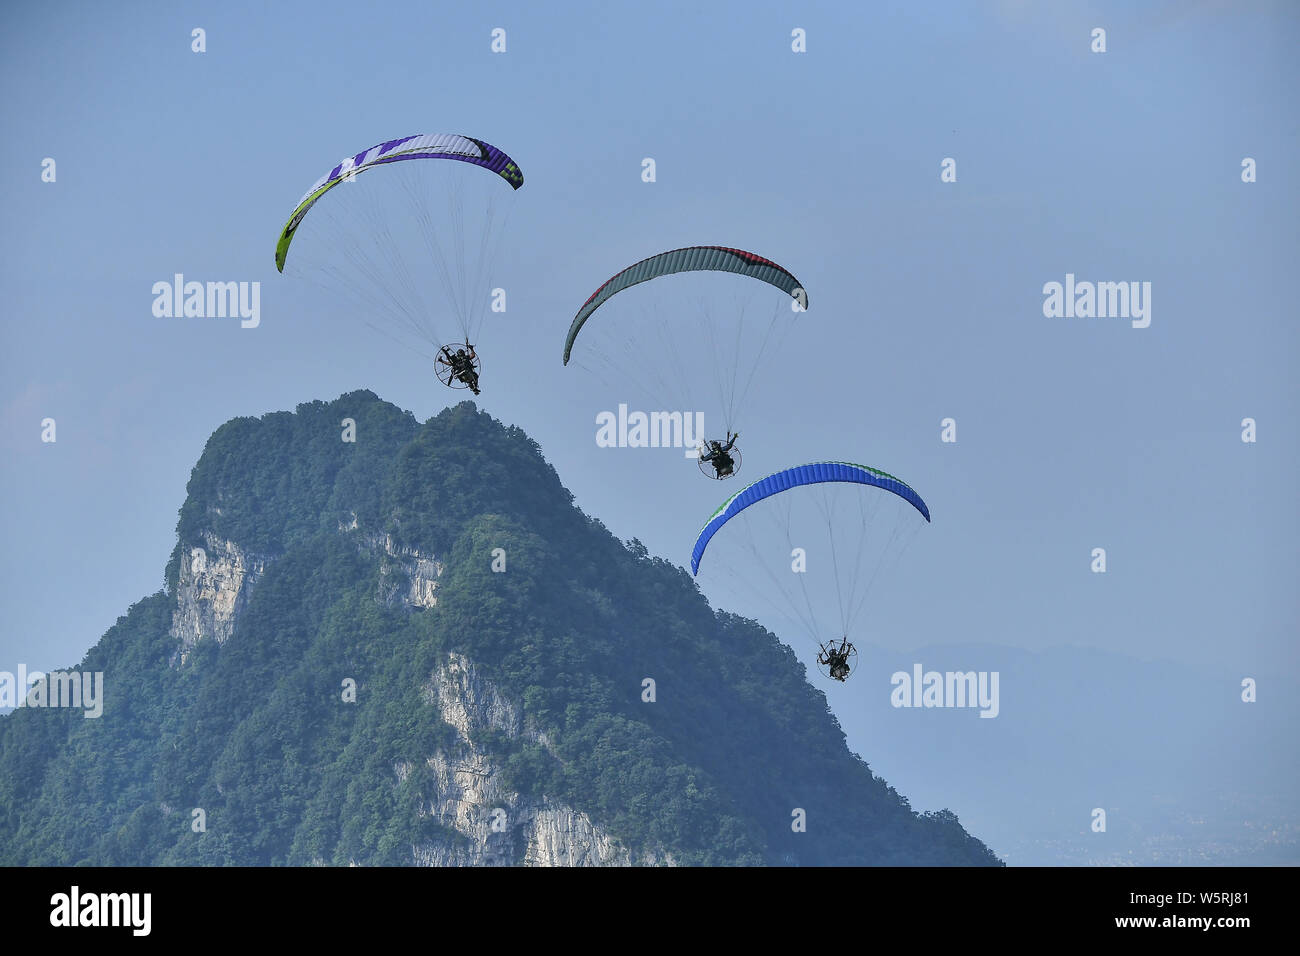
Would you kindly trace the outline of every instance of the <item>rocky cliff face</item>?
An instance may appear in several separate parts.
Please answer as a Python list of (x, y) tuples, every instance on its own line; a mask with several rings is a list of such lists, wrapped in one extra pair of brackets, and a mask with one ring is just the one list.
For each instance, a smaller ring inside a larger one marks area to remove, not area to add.
[[(202, 636), (213, 636), (220, 645), (230, 637), (238, 613), (245, 607), (256, 584), (274, 557), (256, 553), (204, 531), (203, 546), (191, 548), (181, 563), (178, 585), (177, 607), (173, 616), (172, 635), (182, 642), (181, 661)], [(436, 592), (443, 565), (434, 558), (410, 548), (397, 548), (389, 535), (357, 533), (356, 541), (361, 550), (380, 559), (381, 582), (377, 598), (390, 607), (434, 607), (437, 603)], [(350, 526), (340, 526), (340, 532), (356, 532), (355, 519)]]
[[(632, 854), (584, 813), (548, 799), (528, 799), (504, 787), (490, 758), (474, 745), (476, 733), (494, 729), (513, 739), (521, 737), (550, 749), (545, 736), (522, 719), (517, 705), (479, 676), (473, 663), (462, 655), (454, 654), (433, 674), (425, 690), (430, 701), (438, 706), (444, 720), (457, 730), (457, 744), (452, 752), (434, 752), (426, 761), (435, 785), (424, 810), (446, 828), (464, 837), (464, 841), (431, 843), (415, 847), (415, 862), (430, 866), (513, 864), (517, 859), (534, 866), (673, 864), (671, 854)], [(411, 767), (397, 767), (399, 778), (405, 778)]]
[(396, 548), (390, 536), (371, 533), (358, 537), (358, 546), (368, 553), (381, 559), (380, 571), (381, 579), (378, 599), (390, 607), (402, 606), (427, 608), (436, 606), (438, 580), (444, 569), (442, 564), (433, 557), (408, 547)]
[(236, 617), (247, 604), (250, 593), (273, 558), (247, 551), (236, 544), (205, 532), (202, 547), (192, 547), (181, 562), (177, 592), (177, 607), (173, 614), (172, 635), (181, 641), (180, 659), (184, 659), (195, 643), (203, 636), (213, 636), (221, 645), (232, 633)]
[[(574, 865), (673, 865), (671, 854), (633, 854), (582, 812), (547, 798), (527, 797), (508, 789), (500, 780), (500, 769), (473, 742), (478, 731), (493, 730), (550, 748), (547, 739), (522, 718), (520, 706), (479, 675), (472, 661), (455, 653), (430, 678), (424, 693), (458, 734), (452, 750), (432, 753), (425, 759), (432, 782), (423, 811), (459, 838), (413, 846), (413, 863), (430, 866), (507, 865), (567, 866)], [(193, 547), (181, 567), (171, 633), (182, 641), (181, 661), (203, 635), (224, 643), (273, 557), (252, 552), (205, 532), (203, 547)], [(376, 599), (390, 607), (431, 608), (437, 605), (438, 580), (445, 567), (434, 557), (396, 546), (388, 535), (358, 532), (355, 522), (338, 530), (353, 536), (359, 549), (380, 561), (380, 587)], [(413, 767), (403, 763), (393, 767), (398, 780), (404, 780)]]

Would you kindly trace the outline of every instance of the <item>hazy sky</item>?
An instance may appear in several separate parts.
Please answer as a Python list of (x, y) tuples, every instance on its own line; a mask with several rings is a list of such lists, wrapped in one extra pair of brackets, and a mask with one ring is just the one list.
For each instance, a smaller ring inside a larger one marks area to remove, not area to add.
[[(686, 244), (740, 245), (789, 266), (810, 291), (798, 341), (820, 358), (816, 372), (774, 375), (755, 387), (745, 476), (825, 457), (869, 463), (905, 478), (934, 512), (879, 599), (866, 640), (897, 650), (966, 640), (1036, 649), (1070, 642), (1240, 675), (1297, 677), (1297, 343), (1295, 295), (1300, 9), (1292, 3), (1158, 4), (693, 4), (221, 3), (50, 3), (13, 6), (1, 35), (0, 276), (7, 310), (0, 347), (0, 494), (7, 520), (0, 560), (0, 669), (73, 665), (132, 602), (159, 588), (187, 478), (209, 434), (223, 422), (365, 388), (425, 419), (456, 400), (417, 358), (274, 270), (276, 236), (303, 191), (345, 154), (412, 132), (461, 132), (501, 146), (524, 168), (498, 273), (509, 311), (489, 317), (480, 343), (491, 374), (479, 406), (533, 435), (585, 511), (683, 565), (698, 527), (732, 487), (703, 480), (677, 450), (597, 448), (596, 413), (649, 402), (559, 360), (571, 316), (603, 278), (641, 257)], [(180, 272), (193, 279), (261, 282), (261, 321), (154, 318), (152, 285)], [(1072, 273), (1087, 280), (1151, 282), (1150, 327), (1119, 319), (1043, 317), (1043, 285)], [(957, 420), (957, 443), (941, 443), (940, 421)], [(43, 418), (57, 420), (57, 444), (41, 443)], [(1094, 547), (1108, 553), (1106, 574), (1089, 571)], [(490, 52), (494, 27), (507, 30), (507, 53)], [(1107, 53), (1089, 52), (1095, 27), (1106, 29)], [(957, 183), (939, 181), (944, 158), (956, 159)], [(657, 160), (657, 182), (641, 181), (642, 158)], [(807, 53), (792, 53), (792, 29), (806, 30)], [(1246, 417), (1258, 421), (1258, 442), (1240, 440)], [(206, 53), (191, 52), (193, 28), (206, 30)], [(1256, 160), (1258, 182), (1242, 183), (1244, 158)], [(57, 181), (41, 181), (45, 158), (56, 160)]]

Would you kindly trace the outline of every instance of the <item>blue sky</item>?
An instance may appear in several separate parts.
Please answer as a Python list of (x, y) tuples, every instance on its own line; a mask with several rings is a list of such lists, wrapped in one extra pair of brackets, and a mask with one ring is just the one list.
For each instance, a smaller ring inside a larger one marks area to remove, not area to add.
[[(0, 345), (0, 498), (9, 506), (1, 562), (0, 670), (73, 664), (131, 602), (159, 588), (187, 478), (208, 436), (220, 423), (366, 387), (423, 419), (463, 396), (441, 388), (422, 361), (274, 271), (276, 235), (304, 189), (345, 154), (411, 132), (465, 132), (504, 147), (524, 168), (498, 272), (510, 309), (488, 319), (481, 342), (492, 375), (479, 406), (534, 436), (584, 511), (683, 565), (696, 531), (725, 494), (675, 451), (597, 448), (595, 414), (648, 401), (559, 362), (563, 336), (578, 305), (609, 274), (655, 251), (699, 243), (746, 247), (790, 267), (811, 294), (797, 341), (820, 357), (817, 376), (770, 378), (752, 401), (749, 473), (827, 457), (867, 462), (906, 478), (935, 514), (884, 591), (867, 640), (895, 651), (968, 641), (1034, 649), (1072, 643), (1239, 677), (1295, 681), (1298, 559), (1296, 257), (1300, 9), (1289, 3), (929, 4), (435, 4), (225, 3), (30, 4), (9, 12), (0, 44), (0, 191), (7, 214), (0, 235), (0, 274), (8, 308)], [(153, 317), (151, 286), (179, 271), (192, 278), (262, 282), (262, 323)], [(1043, 317), (1041, 286), (1065, 277), (1152, 282), (1152, 323)], [(1107, 574), (1089, 572), (1092, 548), (1107, 548)], [(1089, 53), (1092, 28), (1107, 30), (1108, 53)], [(57, 444), (39, 441), (44, 417), (58, 420)], [(507, 29), (507, 53), (489, 51), (492, 28)], [(1258, 183), (1241, 183), (1242, 158), (1258, 161)], [(939, 182), (944, 157), (957, 159), (958, 182)], [(957, 419), (958, 442), (939, 442), (944, 417)], [(1258, 442), (1240, 441), (1244, 417), (1258, 420)], [(807, 30), (807, 53), (790, 52), (793, 28)], [(207, 53), (190, 52), (192, 28), (206, 30)], [(645, 156), (657, 160), (657, 182), (640, 181)], [(43, 158), (57, 161), (57, 182), (41, 182)]]

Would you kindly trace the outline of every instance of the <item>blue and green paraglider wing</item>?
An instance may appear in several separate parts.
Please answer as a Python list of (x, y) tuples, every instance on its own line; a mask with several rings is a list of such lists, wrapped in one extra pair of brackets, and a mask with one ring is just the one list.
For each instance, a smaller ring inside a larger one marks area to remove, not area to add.
[(897, 478), (882, 471), (864, 465), (842, 462), (817, 462), (792, 467), (760, 479), (742, 489), (723, 503), (702, 529), (694, 545), (691, 560), (692, 573), (697, 574), (706, 548), (711, 538), (730, 520), (751, 505), (777, 494), (801, 486), (826, 482), (845, 482), (873, 486), (895, 494), (909, 503), (929, 522), (930, 514), (927, 505), (911, 487)]

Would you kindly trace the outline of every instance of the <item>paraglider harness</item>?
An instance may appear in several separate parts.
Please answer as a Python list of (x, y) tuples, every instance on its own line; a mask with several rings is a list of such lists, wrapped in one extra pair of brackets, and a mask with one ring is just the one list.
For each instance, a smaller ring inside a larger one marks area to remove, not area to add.
[(477, 365), (478, 357), (472, 345), (467, 344), (463, 347), (457, 347), (454, 354), (446, 344), (440, 348), (440, 353), (437, 357), (437, 362), (446, 367), (446, 377), (443, 369), (437, 369), (439, 379), (451, 387), (457, 387), (454, 383), (458, 382), (467, 387), (476, 395), (480, 394)]
[(734, 474), (737, 463), (731, 454), (739, 436), (738, 432), (734, 434), (728, 433), (725, 447), (720, 441), (714, 440), (707, 441), (708, 450), (699, 454), (699, 462), (711, 464), (715, 472), (712, 477), (723, 479), (730, 477)]
[(846, 680), (851, 671), (850, 657), (856, 655), (856, 649), (846, 638), (842, 638), (838, 645), (833, 640), (821, 645), (821, 652), (816, 660), (818, 664), (829, 669), (829, 677), (842, 682)]

